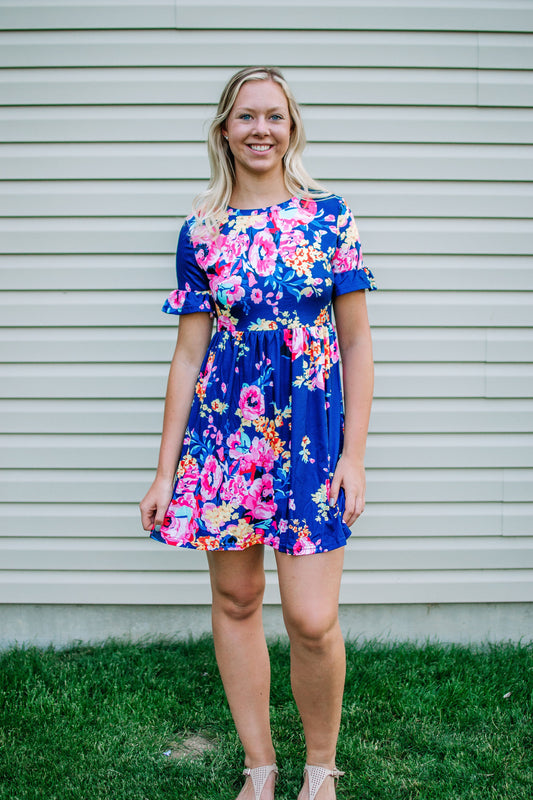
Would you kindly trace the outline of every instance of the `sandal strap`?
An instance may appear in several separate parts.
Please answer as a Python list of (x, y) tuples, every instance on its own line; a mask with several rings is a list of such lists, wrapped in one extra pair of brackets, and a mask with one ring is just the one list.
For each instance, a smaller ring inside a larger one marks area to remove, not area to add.
[(338, 769), (329, 769), (319, 766), (310, 765), (306, 764), (304, 768), (304, 777), (307, 771), (309, 784), (309, 800), (314, 800), (320, 788), (327, 777), (332, 777), (335, 781), (335, 785), (337, 785), (338, 779), (346, 774)]
[(276, 775), (276, 780), (279, 773), (276, 763), (270, 765), (266, 765), (253, 768), (244, 768), (243, 775), (251, 777), (255, 795), (255, 800), (259, 800), (263, 789), (268, 778), (273, 771)]

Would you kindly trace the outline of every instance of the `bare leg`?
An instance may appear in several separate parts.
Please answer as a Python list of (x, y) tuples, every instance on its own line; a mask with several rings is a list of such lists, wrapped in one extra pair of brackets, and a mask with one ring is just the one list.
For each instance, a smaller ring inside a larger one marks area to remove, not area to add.
[[(274, 763), (275, 755), (271, 737), (269, 710), (270, 678), (270, 663), (262, 624), (262, 604), (265, 582), (263, 563), (263, 546), (255, 545), (244, 551), (210, 552), (208, 558), (213, 598), (212, 611), (213, 636), (217, 661), (230, 708), (245, 754), (245, 764), (250, 768)], [(249, 776), (237, 800), (254, 800), (254, 793)], [(270, 775), (261, 796), (261, 800), (273, 799), (274, 775)]]
[[(276, 553), (280, 589), (284, 618), (291, 644), (291, 686), (302, 720), (306, 743), (308, 764), (331, 768), (335, 766), (336, 747), (340, 723), (345, 674), (345, 649), (338, 619), (338, 601), (344, 554), (344, 547), (324, 554), (298, 556)], [(335, 800), (334, 779), (327, 778), (317, 795), (317, 800)], [(308, 800), (307, 777), (298, 800)]]

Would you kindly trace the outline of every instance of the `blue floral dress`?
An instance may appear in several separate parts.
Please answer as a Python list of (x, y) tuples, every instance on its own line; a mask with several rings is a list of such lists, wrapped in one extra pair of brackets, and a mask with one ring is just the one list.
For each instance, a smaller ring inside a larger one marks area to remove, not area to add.
[(340, 197), (332, 195), (322, 200), (292, 198), (276, 206), (253, 210), (229, 209), (215, 240), (195, 231), (193, 217), (185, 221), (180, 233), (176, 259), (178, 287), (162, 306), (165, 313), (182, 314), (204, 311), (215, 317), (217, 327), (201, 366), (179, 460), (173, 495), (161, 530), (152, 530), (151, 537), (163, 543), (201, 550), (240, 550), (259, 543), (293, 555), (320, 553), (344, 546), (351, 532), (342, 519), (345, 503), (342, 488), (334, 507), (328, 506), (330, 484), (343, 444), (344, 420), (337, 340), (331, 317), (331, 302), (336, 295), (375, 287), (373, 276), (363, 264), (358, 231), (351, 213)]

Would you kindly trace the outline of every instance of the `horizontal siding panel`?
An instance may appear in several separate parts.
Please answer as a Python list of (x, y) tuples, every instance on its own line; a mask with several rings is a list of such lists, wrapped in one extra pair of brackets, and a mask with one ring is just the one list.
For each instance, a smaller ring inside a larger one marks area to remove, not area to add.
[[(503, 536), (505, 524), (507, 536), (531, 536), (533, 517), (533, 504), (521, 502), (439, 503), (371, 503), (352, 528), (354, 535), (366, 537), (386, 537)], [(22, 535), (56, 538), (77, 538), (81, 537), (100, 538), (126, 538), (137, 535), (146, 539), (149, 535), (142, 530), (138, 505), (136, 501), (132, 504), (110, 503), (76, 503), (75, 512), (72, 504), (42, 503), (25, 503), (22, 521), (20, 503), (6, 503), (1, 505), (0, 536), (13, 537), (19, 530)], [(528, 530), (523, 530), (528, 519), (530, 524)]]
[[(501, 539), (496, 537), (446, 538), (421, 542), (416, 538), (380, 539), (354, 538), (349, 541), (344, 560), (345, 572), (366, 570), (373, 572), (408, 570), (458, 570), (487, 569), (500, 570), (533, 568), (533, 539), (522, 537)], [(131, 571), (168, 571), (170, 554), (167, 547), (154, 548), (138, 538), (120, 541), (85, 539), (57, 541), (29, 537), (23, 540), (15, 538), (0, 540), (0, 561), (4, 569), (17, 570), (89, 570), (124, 573)], [(174, 556), (173, 566), (195, 573), (207, 570), (206, 560), (197, 553), (180, 549)], [(276, 568), (270, 557), (266, 568)]]
[[(58, 603), (190, 605), (211, 604), (208, 573), (173, 571), (148, 573), (140, 571), (119, 573), (96, 572), (40, 571), (5, 571), (0, 582), (0, 603)], [(349, 572), (344, 574), (340, 595), (340, 602), (354, 604), (477, 602), (530, 602), (533, 598), (533, 576), (530, 570), (512, 570), (389, 571), (375, 572)], [(267, 573), (264, 604), (279, 604), (279, 595), (276, 573)]]
[(520, 35), (508, 35), (501, 32), (496, 33), (479, 33), (478, 38), (478, 65), (480, 69), (533, 69), (533, 37), (524, 33)]
[[(369, 437), (367, 467), (390, 468), (462, 468), (533, 467), (533, 434), (496, 433), (492, 434), (374, 434)], [(18, 469), (41, 468), (82, 469), (145, 469), (157, 463), (158, 437), (151, 435), (54, 435), (40, 434), (29, 436), (7, 434), (0, 436), (0, 467)]]
[[(533, 497), (533, 469), (516, 470), (496, 468), (458, 469), (369, 469), (367, 471), (367, 503), (449, 503), (527, 502)], [(0, 502), (28, 502), (28, 486), (31, 486), (31, 503), (138, 503), (153, 481), (153, 471), (140, 469), (111, 470), (103, 468), (90, 470), (36, 469), (0, 470)]]
[[(370, 143), (311, 143), (306, 150), (306, 164), (311, 173), (321, 180), (356, 178), (366, 180), (524, 181), (533, 180), (533, 148), (525, 145), (424, 144)], [(81, 179), (192, 179), (208, 177), (208, 164), (204, 145), (197, 143), (161, 143), (55, 143), (33, 144), (30, 149), (26, 144), (4, 144), (0, 146), (0, 163), (4, 179), (18, 180)], [(461, 220), (466, 225), (471, 221)]]
[[(293, 30), (278, 30), (275, 36), (261, 24), (244, 30), (228, 30), (222, 37), (218, 30), (206, 31), (205, 20), (196, 30), (145, 30), (138, 32), (131, 30), (95, 31), (48, 33), (5, 32), (0, 35), (0, 65), (5, 68), (36, 67), (44, 68), (103, 67), (226, 67), (233, 70), (237, 50), (240, 64), (274, 63), (282, 68), (291, 67), (428, 68), (476, 68), (478, 55), (477, 36), (472, 33), (427, 32), (421, 33), (349, 30), (346, 24), (328, 32), (322, 23), (319, 31), (301, 30), (301, 23)], [(524, 52), (524, 68), (529, 63)], [(321, 18), (325, 22), (322, 7)]]
[[(0, 299), (0, 311), (4, 326), (23, 327), (32, 326), (57, 327), (75, 327), (148, 326), (167, 325), (174, 328), (177, 323), (175, 315), (162, 315), (160, 309), (167, 292), (29, 292), (5, 292)], [(372, 324), (377, 327), (435, 327), (447, 325), (457, 327), (525, 327), (531, 324), (532, 296), (525, 293), (506, 292), (498, 296), (493, 293), (472, 294), (456, 292), (426, 293), (422, 292), (378, 293), (369, 296), (369, 313)]]
[(478, 398), (464, 399), (421, 399), (411, 398), (403, 399), (395, 397), (388, 399), (379, 398), (374, 400), (370, 424), (370, 430), (375, 433), (467, 433), (530, 432), (533, 412), (533, 399), (486, 399)]
[[(533, 109), (528, 108), (488, 108), (377, 106), (303, 105), (302, 111), (308, 142), (423, 142), (489, 144), (532, 144)], [(111, 106), (17, 106), (0, 108), (0, 142), (62, 142), (205, 141), (206, 122), (215, 115), (216, 105), (180, 105)], [(468, 192), (469, 184), (459, 184)], [(55, 184), (47, 188), (53, 192)], [(202, 185), (199, 181), (195, 194)]]
[[(512, 81), (506, 81), (501, 71), (495, 70), (479, 71), (478, 99), (477, 104), (481, 106), (526, 106), (525, 99), (528, 93), (530, 98), (533, 87), (533, 75), (531, 71), (514, 71)], [(527, 105), (532, 104), (528, 101)]]
[[(25, 290), (30, 287), (34, 290), (93, 290), (142, 290), (148, 287), (167, 293), (175, 282), (174, 250), (167, 253), (89, 254), (0, 254), (0, 280), (4, 290)], [(391, 290), (446, 291), (451, 287), (461, 291), (490, 292), (514, 291), (518, 292), (533, 291), (533, 256), (490, 254), (485, 256), (450, 254), (389, 254), (377, 253), (368, 256), (368, 263), (375, 274), (381, 289)], [(472, 332), (465, 331), (443, 330), (433, 332), (432, 337), (470, 338)], [(503, 331), (494, 331), (483, 335), (497, 337), (496, 341), (502, 341)], [(509, 332), (517, 347), (524, 334)], [(355, 203), (345, 196), (353, 208), (364, 207), (359, 199)], [(366, 238), (362, 247), (366, 253)], [(173, 236), (177, 238), (177, 224)]]
[[(202, 184), (191, 181), (58, 181), (51, 184), (44, 181), (0, 181), (0, 217), (138, 217), (171, 216), (184, 217), (190, 213), (192, 199), (200, 190)], [(421, 217), (498, 219), (529, 219), (533, 200), (532, 183), (479, 182), (475, 183), (416, 181), (380, 181), (328, 181), (328, 189), (344, 197), (356, 215), (358, 211), (366, 217)], [(472, 281), (469, 271), (463, 270), (463, 278)], [(512, 274), (506, 281), (510, 283), (514, 280)]]
[[(533, 10), (528, 2), (488, 2), (484, 0), (461, 2), (457, 0), (446, 0), (437, 4), (428, 3), (423, 0), (369, 3), (358, 0), (336, 2), (328, 7), (327, 26), (343, 29), (351, 25), (358, 29), (379, 29), (417, 31), (423, 30), (472, 31), (506, 31), (528, 32), (533, 30)], [(179, 27), (201, 28), (206, 25), (215, 28), (300, 28), (303, 11), (306, 27), (324, 28), (323, 4), (316, 0), (291, 0), (290, 4), (282, 0), (275, 0), (270, 6), (272, 13), (266, 17), (261, 7), (252, 6), (240, 0), (201, 0), (197, 2), (179, 3), (177, 23)]]
[[(130, 399), (18, 399), (12, 400), (0, 400), (0, 432), (28, 434), (37, 433), (79, 434), (106, 433), (160, 433), (163, 415), (163, 399)], [(372, 433), (527, 433), (531, 431), (533, 399), (472, 399), (395, 398), (378, 398), (374, 400), (370, 425)]]
[(35, 30), (44, 29), (95, 28), (127, 28), (174, 27), (176, 23), (175, 10), (176, 0), (115, 0), (103, 2), (92, 2), (85, 0), (68, 0), (68, 2), (54, 2), (50, 0), (26, 0), (14, 2), (1, 0), (2, 27), (4, 30), (15, 29), (28, 29)]
[[(63, 398), (143, 398), (147, 397), (158, 398), (164, 396), (169, 365), (137, 364), (54, 364), (0, 365), (1, 395), (7, 398)], [(474, 364), (385, 364), (376, 365), (375, 398), (412, 397), (531, 397), (533, 393), (533, 364), (496, 364), (492, 365)]]
[[(524, 328), (520, 329), (451, 328), (447, 330), (436, 328), (373, 328), (374, 357), (377, 362), (455, 362), (459, 363), (474, 362), (484, 362), (531, 363), (533, 350), (533, 330)], [(11, 331), (10, 338), (16, 337), (16, 331)]]
[(160, 0), (156, 2), (116, 0), (104, 4), (82, 0), (75, 0), (67, 5), (49, 0), (24, 0), (17, 2), (2, 2), (3, 29), (24, 29), (129, 28), (174, 27), (198, 29), (207, 28), (300, 28), (304, 10), (306, 27), (321, 30), (332, 28), (364, 30), (379, 29), (417, 31), (431, 30), (464, 31), (521, 31), (533, 29), (533, 13), (528, 2), (492, 2), (488, 4), (486, 0), (472, 0), (460, 3), (455, 0), (445, 0), (434, 5), (417, 0), (373, 3), (361, 0), (336, 0), (328, 6), (328, 13), (325, 18), (323, 4), (315, 0), (275, 0), (271, 5), (272, 14), (265, 16), (262, 7), (255, 7), (238, 0), (204, 0), (194, 3), (181, 0)]
[[(55, 363), (120, 362), (125, 363), (144, 362), (168, 364), (171, 359), (176, 338), (176, 328), (165, 325), (154, 328), (71, 328), (67, 331), (61, 328), (38, 329), (8, 328), (0, 329), (0, 361), (7, 363)], [(448, 330), (435, 328), (374, 328), (373, 334), (375, 362), (448, 362), (465, 363), (474, 362), (531, 363), (533, 348), (533, 329), (507, 329), (461, 328)]]
[(505, 507), (505, 513), (503, 517), (503, 534), (506, 536), (524, 536), (531, 537), (533, 529), (533, 503), (527, 503), (526, 502), (513, 504), (507, 503)]
[[(225, 83), (233, 71), (225, 68), (179, 67), (113, 67), (93, 67), (86, 69), (66, 68), (62, 69), (44, 68), (38, 70), (18, 69), (0, 70), (0, 104), (7, 105), (47, 106), (52, 105), (83, 105), (176, 104), (211, 104), (216, 102)], [(477, 106), (478, 79), (476, 70), (434, 69), (430, 70), (355, 68), (286, 68), (284, 73), (300, 103), (354, 105)], [(521, 77), (515, 84), (513, 74), (506, 72), (506, 78), (510, 83), (514, 94), (523, 95), (521, 103), (510, 104), (530, 107), (527, 95), (528, 89)]]

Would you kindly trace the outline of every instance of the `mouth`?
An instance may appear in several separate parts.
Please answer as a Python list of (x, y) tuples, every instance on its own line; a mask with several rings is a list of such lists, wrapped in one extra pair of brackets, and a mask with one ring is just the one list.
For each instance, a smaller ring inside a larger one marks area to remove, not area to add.
[(252, 151), (257, 152), (266, 152), (272, 149), (273, 145), (269, 144), (249, 144), (248, 146)]

